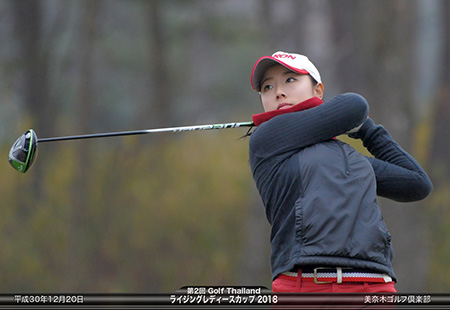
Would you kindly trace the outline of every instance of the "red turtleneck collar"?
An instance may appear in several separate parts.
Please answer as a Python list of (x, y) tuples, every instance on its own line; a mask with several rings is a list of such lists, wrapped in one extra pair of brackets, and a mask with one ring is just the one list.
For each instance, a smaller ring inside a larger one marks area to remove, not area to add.
[(276, 116), (288, 113), (297, 112), (312, 108), (317, 106), (323, 103), (323, 102), (320, 98), (316, 97), (312, 97), (289, 108), (279, 110), (275, 110), (262, 113), (253, 115), (252, 119), (255, 126), (258, 126), (264, 122), (265, 122)]

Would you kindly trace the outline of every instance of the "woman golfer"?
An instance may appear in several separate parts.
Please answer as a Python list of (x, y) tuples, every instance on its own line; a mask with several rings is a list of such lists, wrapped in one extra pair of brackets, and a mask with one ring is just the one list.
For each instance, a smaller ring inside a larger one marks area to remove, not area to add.
[[(377, 202), (377, 195), (402, 202), (409, 202), (424, 199), (432, 190), (431, 181), (416, 160), (398, 145), (383, 126), (375, 124), (368, 116), (369, 107), (363, 96), (353, 93), (342, 94), (323, 104), (324, 87), (318, 70), (305, 56), (291, 53), (277, 52), (270, 56), (264, 56), (255, 63), (251, 77), (252, 86), (259, 94), (265, 112), (252, 116), (256, 127), (250, 137), (249, 156), (252, 173), (266, 210), (266, 214), (271, 227), (271, 244), (272, 290), (277, 292), (395, 292), (396, 277), (391, 264), (393, 256), (390, 234), (385, 224)], [(361, 140), (373, 157), (365, 157), (350, 146), (334, 138), (344, 133)]]

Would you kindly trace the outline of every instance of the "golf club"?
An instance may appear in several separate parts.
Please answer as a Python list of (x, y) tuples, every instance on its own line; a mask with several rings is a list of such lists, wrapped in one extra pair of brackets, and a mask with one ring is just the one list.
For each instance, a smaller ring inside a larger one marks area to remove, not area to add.
[(8, 159), (13, 168), (22, 173), (27, 172), (33, 163), (37, 153), (37, 147), (38, 143), (72, 140), (86, 139), (108, 137), (135, 135), (163, 132), (176, 132), (189, 131), (206, 130), (223, 129), (243, 127), (251, 127), (255, 124), (250, 121), (248, 122), (237, 122), (218, 124), (187, 126), (163, 128), (150, 129), (127, 131), (103, 133), (68, 136), (57, 137), (38, 139), (34, 130), (32, 129), (27, 130), (23, 135), (18, 138), (11, 148), (9, 154)]

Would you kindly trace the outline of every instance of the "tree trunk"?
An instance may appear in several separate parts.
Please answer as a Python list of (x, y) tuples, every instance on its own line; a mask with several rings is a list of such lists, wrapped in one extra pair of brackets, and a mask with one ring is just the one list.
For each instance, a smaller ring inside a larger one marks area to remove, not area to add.
[[(85, 282), (90, 273), (90, 262), (88, 258), (92, 255), (89, 252), (87, 232), (85, 230), (89, 221), (89, 181), (90, 177), (89, 173), (90, 169), (90, 143), (86, 142), (79, 142), (75, 150), (77, 154), (76, 172), (75, 173), (70, 206), (71, 210), (71, 214), (69, 226), (69, 243), (67, 255), (67, 289), (74, 291), (84, 290), (91, 285), (95, 285), (95, 281)], [(79, 97), (76, 101), (78, 105), (77, 122), (80, 132), (92, 132), (91, 120), (93, 100), (93, 85), (94, 81), (93, 76), (95, 37), (96, 24), (100, 1), (90, 1), (86, 0), (81, 2), (82, 6), (81, 13), (82, 18), (81, 27), (80, 56)], [(95, 286), (90, 288), (95, 290)]]
[(450, 89), (449, 91), (450, 80), (450, 2), (446, 1), (442, 1), (439, 10), (442, 15), (443, 42), (442, 51), (440, 80), (438, 83), (438, 89), (435, 100), (436, 105), (433, 111), (431, 120), (429, 125), (431, 134), (431, 145), (430, 154), (425, 157), (433, 159), (428, 164), (434, 188), (429, 210), (427, 214), (433, 229), (431, 242), (432, 246), (433, 264), (430, 271), (429, 282), (430, 287), (433, 291), (440, 292), (445, 292), (445, 288), (449, 288), (450, 282), (449, 276), (450, 268), (448, 263), (449, 251), (450, 233), (448, 228), (450, 224), (450, 205), (449, 184), (450, 166), (449, 162), (450, 154), (450, 145), (448, 141), (447, 135), (450, 131)]
[[(11, 1), (14, 17), (14, 23), (19, 45), (19, 65), (21, 68), (23, 78), (21, 82), (23, 86), (22, 90), (24, 106), (25, 110), (22, 115), (24, 120), (31, 120), (29, 126), (37, 131), (38, 136), (47, 136), (53, 131), (54, 125), (55, 110), (51, 102), (51, 98), (49, 92), (49, 79), (48, 58), (43, 46), (42, 22), (43, 18), (42, 13), (42, 4), (40, 0)], [(32, 184), (32, 188), (28, 189), (28, 197), (19, 197), (21, 209), (20, 214), (27, 216), (31, 211), (31, 204), (27, 198), (33, 196), (35, 201), (43, 202), (44, 196), (43, 184), (41, 181), (44, 168), (42, 164), (33, 166), (33, 174), (29, 177), (33, 179)], [(48, 147), (46, 151), (52, 150)]]
[[(148, 1), (149, 31), (150, 41), (152, 49), (150, 56), (150, 66), (149, 70), (151, 83), (150, 87), (151, 91), (149, 95), (149, 102), (142, 112), (140, 122), (148, 127), (149, 119), (153, 121), (152, 127), (165, 127), (169, 126), (171, 120), (172, 110), (170, 99), (170, 88), (174, 85), (168, 85), (168, 81), (166, 64), (168, 63), (167, 55), (169, 52), (166, 48), (166, 40), (164, 32), (163, 9), (163, 2), (159, 0)], [(162, 139), (164, 134), (157, 137)]]

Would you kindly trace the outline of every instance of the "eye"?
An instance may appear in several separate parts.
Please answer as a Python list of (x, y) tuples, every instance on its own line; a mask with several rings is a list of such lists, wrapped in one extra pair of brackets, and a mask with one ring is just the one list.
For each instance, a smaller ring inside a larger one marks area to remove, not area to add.
[(296, 79), (293, 77), (288, 77), (286, 80), (287, 83), (290, 83), (295, 81)]
[(267, 84), (263, 86), (262, 91), (267, 91), (273, 88), (274, 87), (270, 84)]

